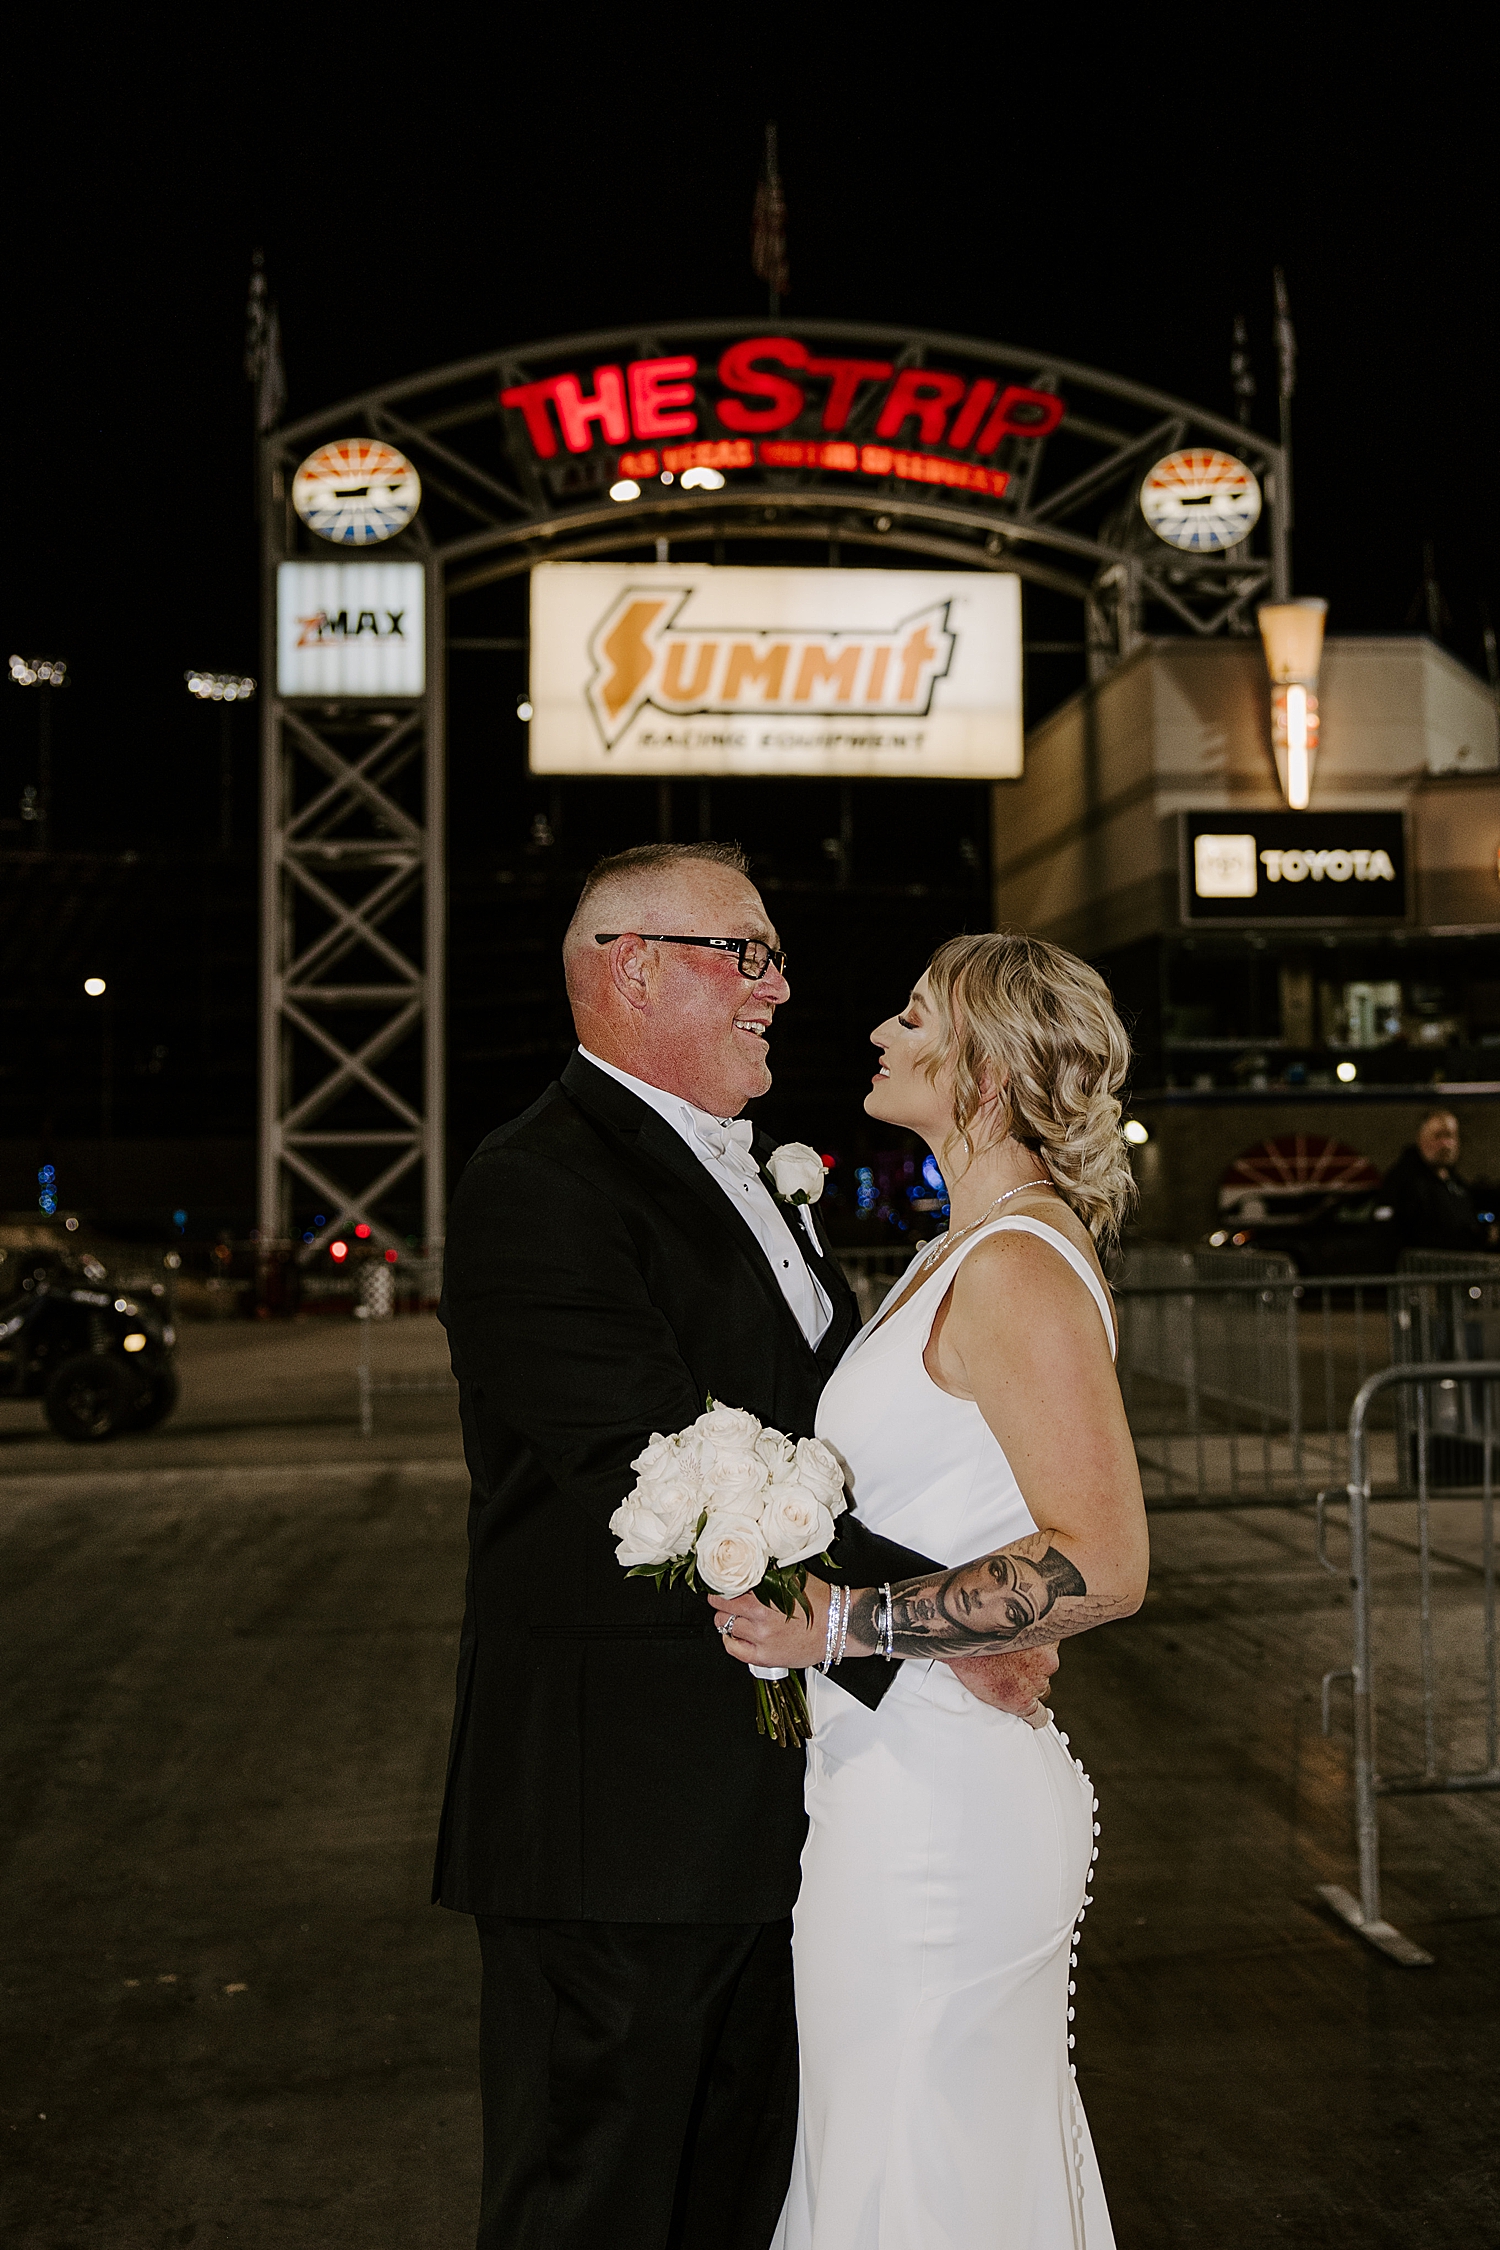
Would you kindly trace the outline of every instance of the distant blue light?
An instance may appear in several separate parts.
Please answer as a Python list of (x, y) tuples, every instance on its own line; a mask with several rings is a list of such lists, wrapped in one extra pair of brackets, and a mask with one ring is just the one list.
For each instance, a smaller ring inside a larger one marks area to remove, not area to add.
[(43, 1190), (38, 1199), (39, 1206), (46, 1215), (53, 1215), (57, 1210), (57, 1199), (55, 1193), (48, 1188)]
[(303, 1232), (302, 1239), (305, 1243), (311, 1243), (314, 1239), (313, 1231), (309, 1230)]
[(186, 1227), (188, 1214), (184, 1209), (175, 1209), (172, 1215), (172, 1220), (179, 1233), (183, 1233)]
[(50, 1164), (44, 1164), (39, 1170), (37, 1176), (40, 1185), (46, 1187), (52, 1186), (56, 1179), (55, 1167)]
[(922, 1177), (932, 1191), (939, 1194), (945, 1193), (945, 1183), (939, 1167), (934, 1157), (930, 1153), (924, 1157), (922, 1164)]
[(856, 1169), (856, 1198), (857, 1208), (861, 1211), (868, 1211), (874, 1206), (876, 1199), (876, 1190), (873, 1172), (868, 1166), (861, 1166)]
[(320, 1213), (315, 1215), (314, 1220), (314, 1225), (315, 1229), (321, 1229), (327, 1224), (325, 1214)]

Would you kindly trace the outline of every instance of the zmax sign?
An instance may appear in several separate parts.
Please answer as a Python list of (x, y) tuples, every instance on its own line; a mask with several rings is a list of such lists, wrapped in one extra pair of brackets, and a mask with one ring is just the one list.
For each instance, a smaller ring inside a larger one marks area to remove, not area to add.
[(1020, 614), (1018, 582), (1012, 574), (728, 568), (711, 566), (550, 564), (532, 573), (530, 766), (537, 773), (782, 774), (1008, 777), (1021, 771)]
[(1303, 922), (1405, 919), (1407, 912), (1406, 853), (1403, 817), (1398, 813), (1294, 812), (1235, 816), (1220, 812), (1182, 815), (1182, 913), (1184, 921)]
[(285, 696), (420, 696), (425, 688), (425, 572), (422, 563), (342, 562), (282, 562), (278, 569), (278, 692)]

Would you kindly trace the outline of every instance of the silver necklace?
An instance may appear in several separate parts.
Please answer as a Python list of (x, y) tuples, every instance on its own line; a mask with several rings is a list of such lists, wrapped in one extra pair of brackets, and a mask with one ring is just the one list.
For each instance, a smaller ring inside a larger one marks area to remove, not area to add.
[(908, 1280), (925, 1265), (937, 1263), (939, 1258), (986, 1223), (990, 1216), (1001, 1204), (1027, 1189), (1040, 1187), (1056, 1193), (1054, 1183), (1044, 1176), (1039, 1175), (1004, 1192), (993, 1201), (979, 1217), (957, 1233), (941, 1236), (922, 1253), (911, 1270)]

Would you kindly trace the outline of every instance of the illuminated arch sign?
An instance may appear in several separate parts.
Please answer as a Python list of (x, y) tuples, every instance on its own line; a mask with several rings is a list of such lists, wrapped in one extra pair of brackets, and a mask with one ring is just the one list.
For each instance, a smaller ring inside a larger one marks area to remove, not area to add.
[(835, 475), (889, 478), (1003, 499), (1015, 473), (1005, 462), (1007, 441), (1044, 439), (1063, 422), (1066, 406), (1056, 391), (1007, 382), (998, 374), (932, 365), (898, 365), (894, 359), (816, 350), (797, 337), (764, 333), (736, 340), (710, 359), (686, 352), (609, 362), (506, 385), (499, 393), (501, 407), (514, 416), (526, 450), (538, 464), (607, 450), (615, 455), (616, 482), (674, 479), (706, 471), (717, 481), (728, 472), (751, 469), (815, 469)]

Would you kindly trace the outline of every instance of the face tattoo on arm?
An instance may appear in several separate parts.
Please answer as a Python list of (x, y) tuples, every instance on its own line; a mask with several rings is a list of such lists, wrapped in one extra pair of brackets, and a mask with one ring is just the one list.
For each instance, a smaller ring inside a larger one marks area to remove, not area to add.
[[(892, 1587), (889, 1630), (883, 1633), (882, 1596), (876, 1588), (855, 1593), (851, 1615), (850, 1637), (899, 1657), (944, 1658), (1008, 1653), (1057, 1638), (1059, 1621), (1039, 1630), (1059, 1601), (1069, 1605), (1064, 1631), (1072, 1633), (1111, 1614), (1106, 1605), (1088, 1605), (1086, 1582), (1074, 1563), (1051, 1543), (1051, 1535), (1044, 1531), (950, 1571), (903, 1582)], [(1086, 1618), (1076, 1604), (1099, 1608), (1100, 1618)]]

